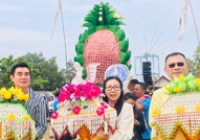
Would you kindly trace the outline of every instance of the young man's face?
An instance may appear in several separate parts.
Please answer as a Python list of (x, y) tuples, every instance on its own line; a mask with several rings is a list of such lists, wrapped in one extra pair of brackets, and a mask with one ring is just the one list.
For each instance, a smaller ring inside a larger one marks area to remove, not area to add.
[(143, 90), (140, 84), (136, 84), (134, 87), (134, 93), (137, 98), (139, 98), (144, 95), (145, 91), (146, 90)]
[(16, 88), (23, 88), (21, 89), (25, 88), (28, 88), (30, 84), (30, 72), (28, 68), (24, 67), (19, 67), (17, 68), (16, 68), (13, 75), (10, 75), (10, 79), (12, 80)]
[(172, 56), (167, 59), (164, 70), (166, 70), (164, 71), (166, 72), (172, 81), (174, 78), (175, 77), (179, 77), (180, 74), (183, 74), (185, 77), (188, 73), (189, 69), (189, 67), (184, 57), (180, 55), (175, 55), (177, 56)]

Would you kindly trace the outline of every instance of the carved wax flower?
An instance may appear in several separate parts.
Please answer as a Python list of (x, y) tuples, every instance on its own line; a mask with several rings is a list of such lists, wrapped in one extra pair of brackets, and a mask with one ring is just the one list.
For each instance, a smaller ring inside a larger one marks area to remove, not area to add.
[(7, 116), (7, 120), (11, 121), (16, 119), (16, 115), (12, 113), (11, 113)]
[(153, 116), (158, 117), (156, 116), (160, 116), (161, 112), (162, 111), (158, 108), (154, 109), (152, 112)]
[(30, 120), (30, 116), (29, 115), (25, 115), (23, 118), (23, 120), (27, 121)]
[(29, 94), (24, 94), (24, 98), (23, 96), (24, 101), (28, 101), (29, 99)]
[(195, 81), (198, 86), (200, 86), (200, 78), (196, 78)]
[(79, 106), (75, 106), (72, 110), (73, 113), (77, 115), (78, 114), (80, 113), (81, 109)]
[(51, 114), (51, 118), (56, 119), (58, 117), (58, 113), (56, 112), (54, 112)]
[(181, 91), (181, 88), (179, 87), (175, 87), (174, 90), (174, 92), (178, 92), (177, 93)]
[(25, 94), (21, 93), (17, 95), (17, 99), (21, 101), (24, 100), (24, 95)]
[(108, 107), (106, 103), (105, 102), (101, 102), (100, 104), (102, 108), (103, 107), (105, 109), (109, 108)]
[(165, 83), (164, 88), (164, 89), (168, 91), (169, 93), (170, 89), (169, 88)]
[(76, 90), (73, 95), (74, 98), (77, 99), (78, 99), (82, 96), (82, 92), (80, 90)]
[(97, 115), (99, 116), (104, 115), (105, 109), (103, 107), (99, 107), (96, 111)]
[(195, 110), (198, 112), (200, 112), (200, 104), (198, 104), (195, 106)]
[(183, 106), (177, 106), (176, 109), (176, 113), (179, 114), (184, 114), (185, 112), (185, 107)]

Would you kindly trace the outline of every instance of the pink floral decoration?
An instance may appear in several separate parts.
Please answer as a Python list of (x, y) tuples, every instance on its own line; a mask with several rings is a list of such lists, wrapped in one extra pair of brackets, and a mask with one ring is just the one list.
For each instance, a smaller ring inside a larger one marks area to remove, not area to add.
[(80, 90), (76, 90), (73, 95), (74, 95), (74, 98), (78, 99), (82, 96), (82, 92)]
[(100, 104), (102, 108), (107, 109), (108, 107), (108, 106), (105, 102), (101, 102)]
[(56, 119), (58, 117), (58, 113), (57, 112), (53, 112), (51, 116), (51, 118)]
[(75, 106), (72, 110), (73, 113), (75, 114), (79, 114), (81, 110), (82, 109), (78, 106)]
[(102, 92), (99, 86), (96, 85), (92, 83), (88, 82), (86, 84), (82, 85), (83, 84), (75, 85), (71, 84), (69, 85), (65, 85), (61, 91), (59, 96), (58, 99), (59, 102), (64, 102), (66, 100), (77, 99), (81, 99), (81, 97), (85, 98), (86, 99), (90, 99), (99, 97)]
[(97, 115), (102, 116), (100, 115), (104, 115), (105, 109), (103, 107), (99, 107), (96, 111)]

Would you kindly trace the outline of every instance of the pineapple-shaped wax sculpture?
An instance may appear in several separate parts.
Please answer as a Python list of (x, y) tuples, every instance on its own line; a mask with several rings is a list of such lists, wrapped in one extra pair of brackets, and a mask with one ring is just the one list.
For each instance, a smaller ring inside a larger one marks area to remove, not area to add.
[[(82, 26), (87, 28), (81, 35), (80, 33), (79, 39), (76, 45), (76, 50), (77, 56), (75, 56), (74, 61), (79, 63), (83, 68), (83, 78), (86, 79), (87, 77), (87, 81), (93, 82), (98, 84), (102, 84), (104, 79), (104, 74), (106, 70), (110, 65), (117, 64), (122, 64), (126, 65), (131, 70), (131, 65), (129, 64), (129, 60), (131, 56), (131, 52), (128, 49), (129, 41), (126, 39), (124, 31), (119, 26), (125, 24), (121, 21), (122, 17), (118, 13), (112, 6), (107, 3), (101, 3), (94, 6), (85, 17)], [(94, 63), (99, 65), (93, 65)]]

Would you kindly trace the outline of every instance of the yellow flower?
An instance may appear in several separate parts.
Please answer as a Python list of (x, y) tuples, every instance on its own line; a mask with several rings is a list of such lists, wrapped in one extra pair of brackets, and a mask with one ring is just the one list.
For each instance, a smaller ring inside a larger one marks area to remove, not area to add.
[(9, 90), (10, 93), (17, 96), (18, 94), (23, 93), (21, 89), (17, 88), (15, 88), (11, 87)]
[(198, 104), (195, 106), (195, 110), (198, 112), (200, 112), (200, 104)]
[(184, 78), (183, 74), (180, 74), (179, 79), (180, 82), (184, 82)]
[(169, 92), (170, 91), (169, 87), (165, 84), (164, 85), (164, 89), (168, 91)]
[(179, 114), (184, 114), (185, 112), (185, 107), (183, 106), (177, 106), (176, 109), (176, 113)]
[(157, 108), (152, 111), (153, 116), (158, 117), (156, 116), (160, 116), (161, 112), (159, 108)]
[(196, 78), (195, 81), (198, 86), (200, 86), (200, 78)]
[(30, 120), (30, 116), (28, 115), (26, 115), (22, 118), (26, 121)]
[(24, 101), (28, 101), (29, 99), (29, 94), (24, 94), (23, 97)]
[(5, 95), (3, 94), (8, 93), (8, 90), (5, 88), (1, 88), (0, 93), (1, 95)]
[(10, 92), (6, 92), (8, 93), (4, 93), (4, 98), (7, 99), (11, 99), (12, 95)]
[(21, 101), (24, 100), (24, 94), (23, 93), (19, 93), (21, 94), (17, 95), (17, 99)]
[(9, 121), (14, 120), (16, 119), (16, 115), (12, 113), (7, 116), (7, 120), (11, 120)]
[(179, 92), (181, 91), (181, 88), (179, 87), (175, 87), (173, 91), (178, 93)]

